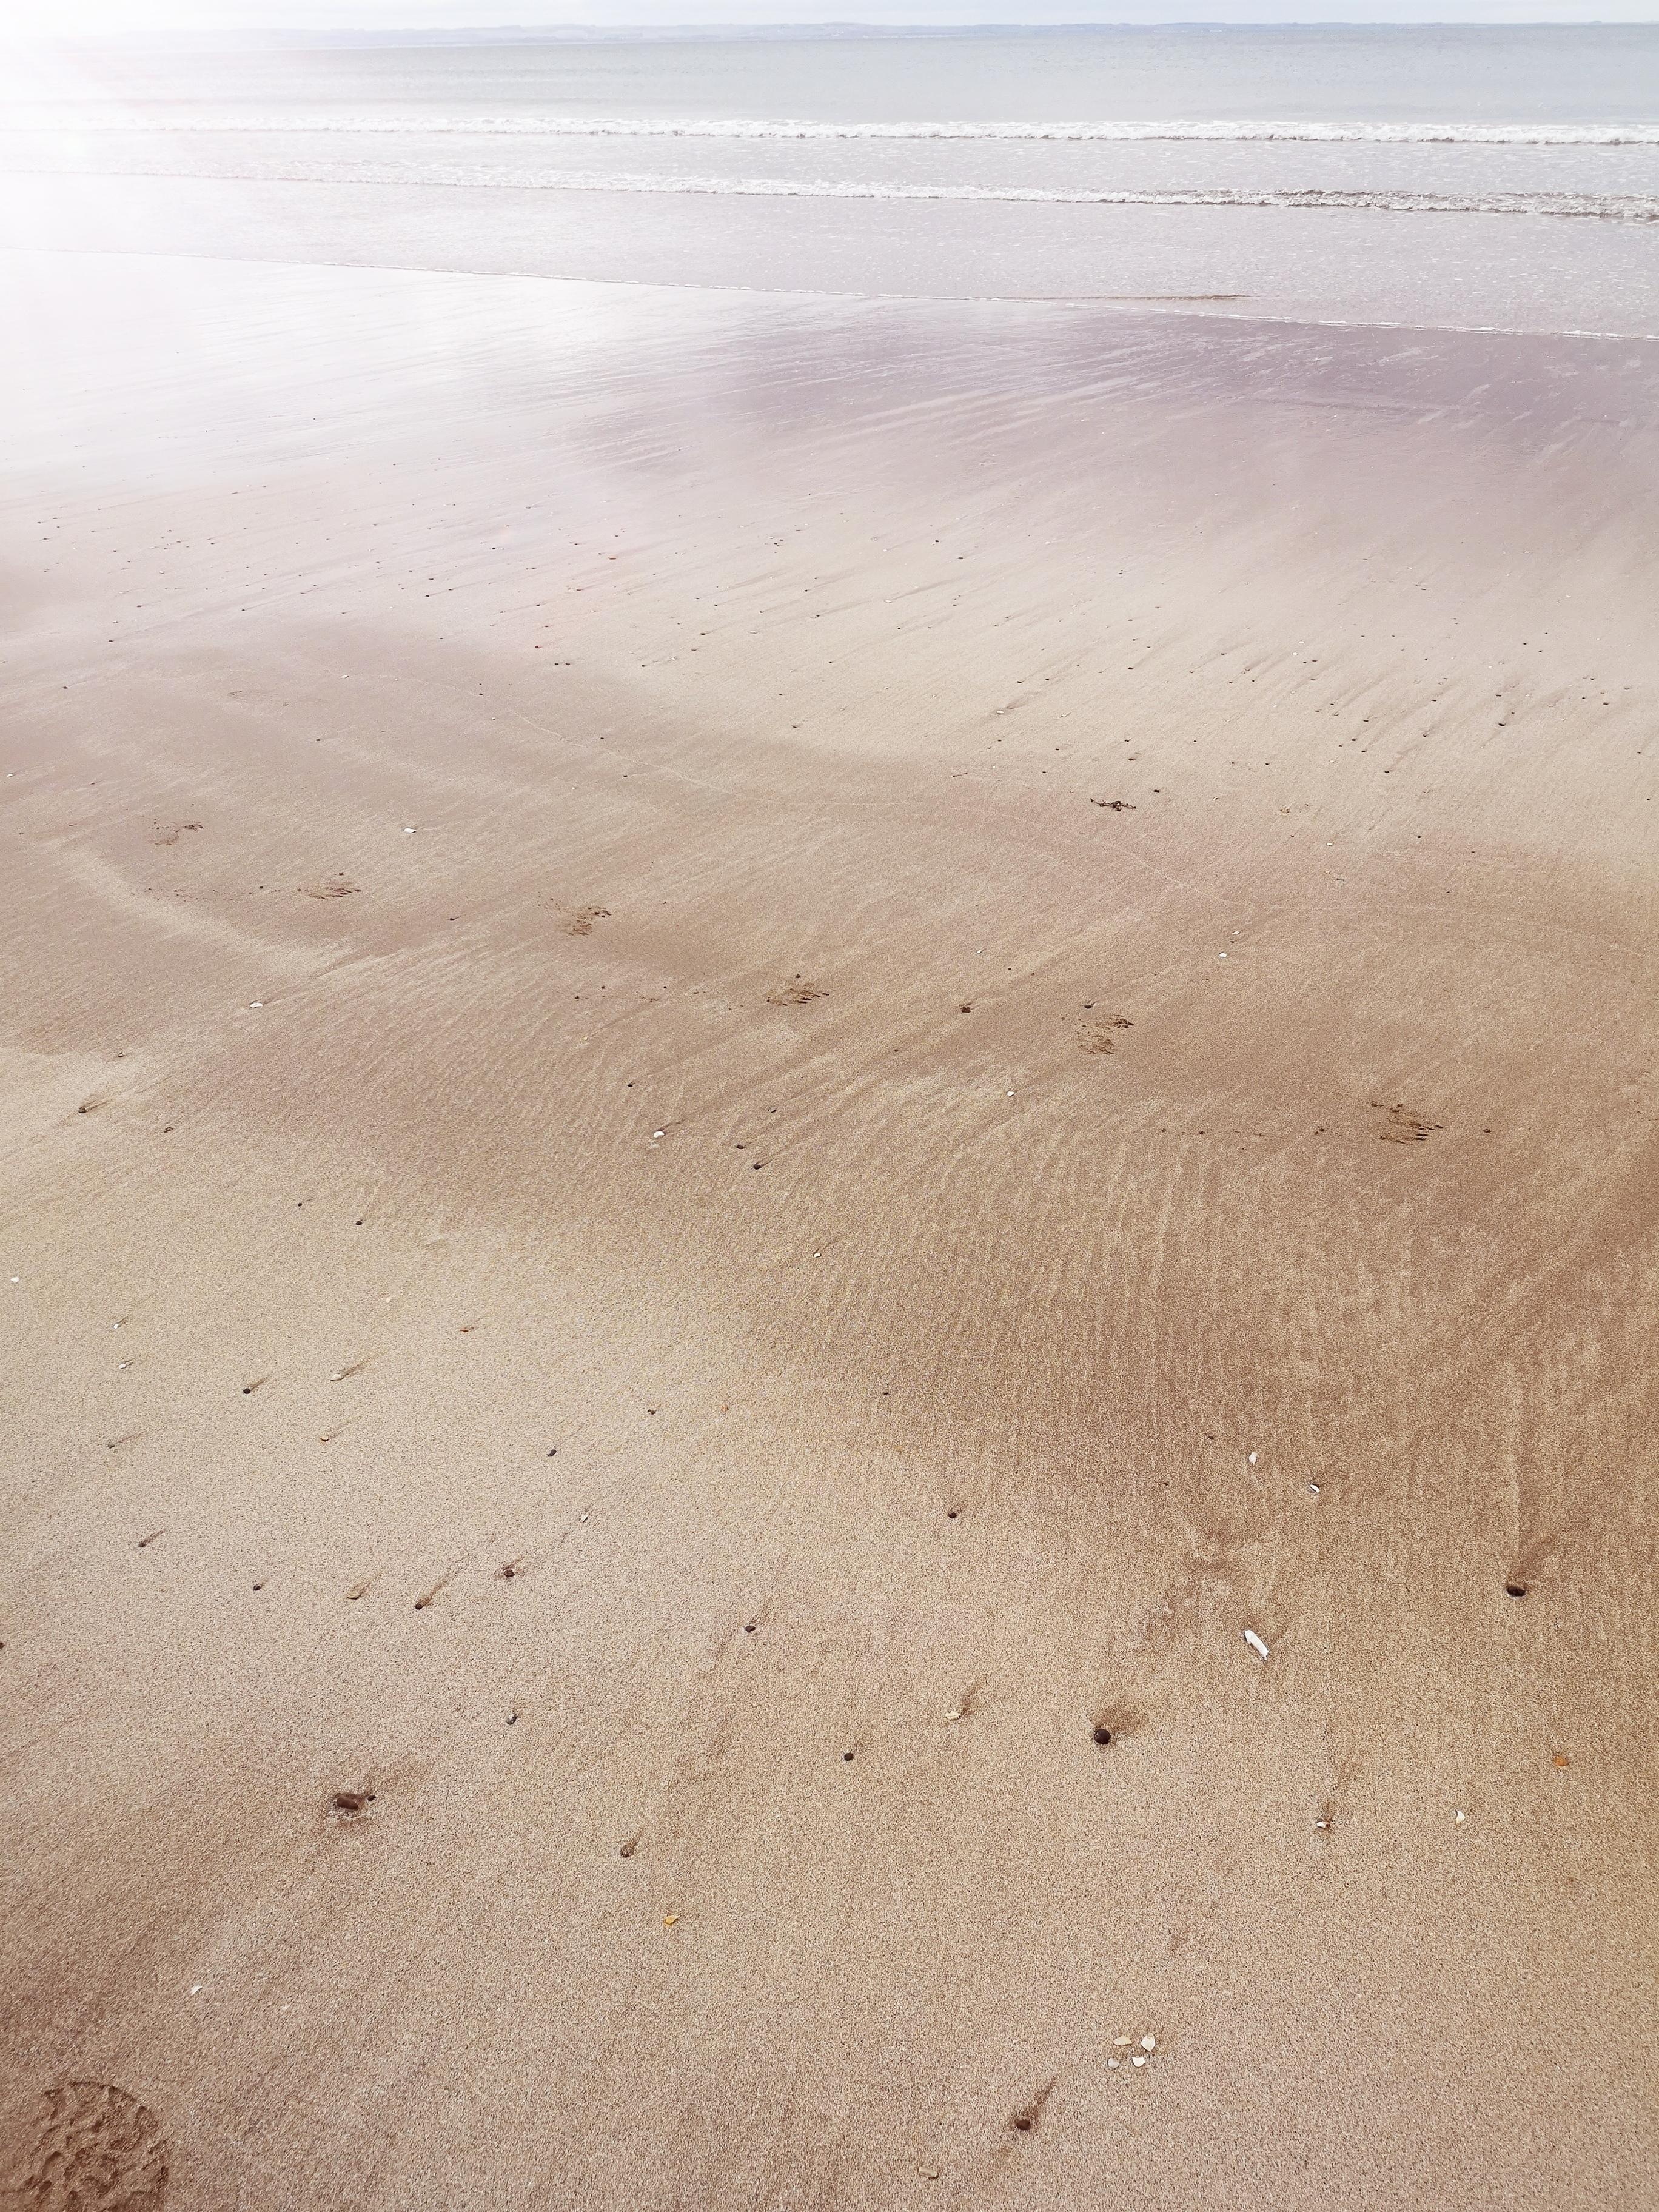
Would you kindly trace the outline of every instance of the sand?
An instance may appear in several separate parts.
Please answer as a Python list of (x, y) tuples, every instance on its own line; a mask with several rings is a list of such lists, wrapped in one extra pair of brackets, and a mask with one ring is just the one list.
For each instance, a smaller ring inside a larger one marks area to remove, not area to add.
[(439, 275), (15, 252), (6, 257), (3, 753), (4, 1717), (8, 1844), (0, 2002), (0, 2202), (33, 2208), (1064, 2208), (1630, 2207), (1653, 2202), (1655, 1133), (1655, 353), (1632, 343), (1279, 326), (1091, 307), (773, 300)]

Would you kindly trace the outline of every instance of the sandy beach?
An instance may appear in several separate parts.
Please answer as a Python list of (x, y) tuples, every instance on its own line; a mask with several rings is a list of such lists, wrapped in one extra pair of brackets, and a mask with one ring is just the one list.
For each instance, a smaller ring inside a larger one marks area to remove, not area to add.
[(210, 2212), (397, 2208), (1619, 2208), (1655, 2201), (1655, 1146), (1657, 352), (1642, 341), (1313, 327), (1095, 305), (769, 297), (465, 274), (11, 251), (0, 385), (5, 419), (0, 1260), (9, 1371), (0, 1595), (9, 1838), (0, 1952), (0, 2203)]

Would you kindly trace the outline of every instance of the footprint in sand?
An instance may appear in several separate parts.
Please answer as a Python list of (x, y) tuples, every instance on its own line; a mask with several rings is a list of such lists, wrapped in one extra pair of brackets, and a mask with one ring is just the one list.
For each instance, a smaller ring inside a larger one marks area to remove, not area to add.
[(89, 2080), (70, 2080), (47, 2090), (18, 2197), (31, 2212), (159, 2212), (165, 2200), (169, 2167), (167, 2142), (155, 2113), (127, 2093), (110, 2084)]
[(1375, 1133), (1380, 1140), (1395, 1143), (1421, 1143), (1443, 1127), (1398, 1103), (1389, 1104), (1382, 1101), (1372, 1100), (1370, 1104), (1385, 1115), (1385, 1126)]
[(156, 823), (153, 826), (149, 840), (155, 847), (164, 848), (176, 845), (183, 833), (200, 830), (203, 826), (200, 822), (192, 820), (170, 825)]
[(1134, 1025), (1130, 1018), (1121, 1015), (1080, 1025), (1078, 1034), (1079, 1049), (1091, 1054), (1106, 1056), (1116, 1049), (1116, 1032)]
[(793, 980), (775, 986), (766, 994), (767, 1003), (775, 1006), (796, 1006), (804, 1005), (829, 995), (825, 988), (805, 978), (798, 972)]
[(305, 896), (319, 900), (340, 898), (357, 893), (360, 887), (349, 881), (342, 874), (335, 877), (302, 884), (297, 887)]
[(597, 921), (609, 918), (611, 910), (600, 905), (589, 905), (574, 910), (567, 918), (563, 926), (568, 934), (585, 937), (592, 934)]

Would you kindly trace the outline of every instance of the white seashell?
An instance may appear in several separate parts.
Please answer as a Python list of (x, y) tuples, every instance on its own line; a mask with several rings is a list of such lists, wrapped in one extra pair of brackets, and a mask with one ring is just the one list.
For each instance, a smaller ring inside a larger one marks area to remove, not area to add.
[(1243, 1631), (1244, 1639), (1249, 1646), (1260, 1658), (1266, 1660), (1269, 1656), (1269, 1647), (1254, 1629), (1248, 1628)]

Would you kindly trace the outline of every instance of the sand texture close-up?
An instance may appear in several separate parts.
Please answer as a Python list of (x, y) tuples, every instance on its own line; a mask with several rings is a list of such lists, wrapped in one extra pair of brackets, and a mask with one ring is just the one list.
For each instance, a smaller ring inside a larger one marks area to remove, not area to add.
[(1641, 341), (1336, 328), (1018, 301), (823, 301), (423, 272), (18, 250), (6, 254), (1, 767), (0, 1287), (7, 1366), (0, 1622), (7, 1841), (0, 1949), (0, 2203), (9, 2212), (1133, 2212), (1650, 2207), (1656, 2200), (1653, 1518), (1656, 1390), (1659, 355)]

